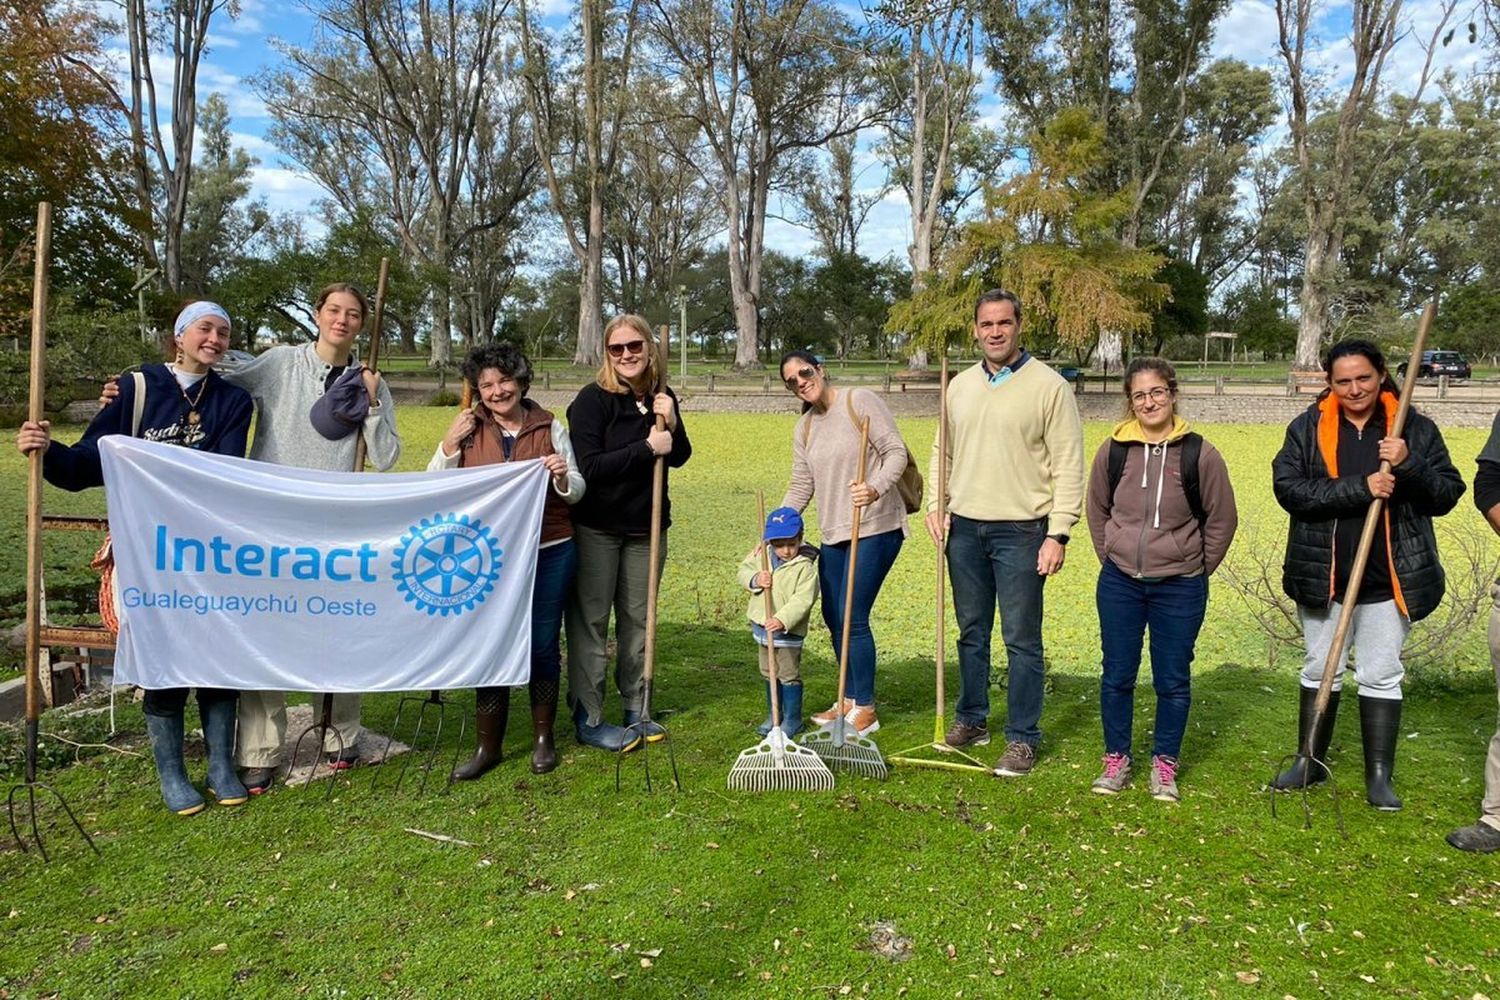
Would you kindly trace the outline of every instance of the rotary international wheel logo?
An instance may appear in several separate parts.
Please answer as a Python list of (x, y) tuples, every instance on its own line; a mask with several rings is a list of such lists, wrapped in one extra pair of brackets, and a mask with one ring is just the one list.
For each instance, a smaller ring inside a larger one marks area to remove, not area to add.
[(393, 566), (397, 587), (405, 599), (430, 615), (457, 615), (480, 604), (492, 589), (502, 567), (501, 550), (487, 527), (476, 519), (451, 513), (420, 521), (404, 535), (396, 550)]

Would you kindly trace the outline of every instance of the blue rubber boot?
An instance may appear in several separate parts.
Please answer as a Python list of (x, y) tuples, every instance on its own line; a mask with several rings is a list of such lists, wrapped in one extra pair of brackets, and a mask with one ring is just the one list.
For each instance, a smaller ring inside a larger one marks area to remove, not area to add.
[(237, 716), (237, 695), (221, 696), (205, 698), (200, 690), (199, 707), (208, 759), (207, 784), (209, 790), (220, 806), (234, 806), (244, 804), (249, 799), (249, 792), (236, 773), (233, 758)]
[(168, 809), (182, 816), (190, 816), (206, 808), (204, 800), (188, 779), (183, 760), (184, 723), (182, 714), (179, 710), (174, 716), (146, 715), (147, 729), (158, 774), (163, 800)]
[(627, 734), (625, 729), (602, 720), (598, 725), (588, 725), (586, 711), (580, 706), (574, 706), (573, 714), (578, 742), (583, 745), (611, 752), (623, 752), (635, 749), (641, 742), (640, 737), (634, 734)]
[(767, 714), (765, 719), (761, 724), (757, 726), (756, 731), (762, 737), (768, 736), (773, 726), (773, 721), (770, 709), (770, 682), (766, 681), (766, 690)]
[(788, 737), (794, 737), (803, 729), (803, 686), (799, 683), (792, 684), (780, 683), (779, 688), (782, 721), (780, 729)]
[(665, 730), (653, 721), (649, 722), (644, 725), (638, 725), (641, 712), (627, 709), (624, 714), (624, 725), (627, 730), (634, 726), (631, 735), (640, 734), (649, 742), (654, 743), (659, 742), (667, 736)]

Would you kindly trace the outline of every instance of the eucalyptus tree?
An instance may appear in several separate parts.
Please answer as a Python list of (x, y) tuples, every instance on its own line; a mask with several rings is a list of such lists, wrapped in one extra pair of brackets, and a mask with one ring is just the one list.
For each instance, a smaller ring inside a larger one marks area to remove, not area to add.
[[(412, 264), (420, 265), (431, 282), (430, 363), (441, 368), (451, 363), (455, 262), (471, 240), (497, 229), (513, 230), (532, 185), (535, 157), (528, 135), (509, 125), (520, 113), (516, 69), (508, 57), (510, 0), (322, 0), (316, 7), (312, 42), (306, 46), (281, 45), (285, 66), (261, 77), (256, 85), (276, 123), (269, 134), (282, 151), (303, 166), (349, 218), (359, 218), (363, 207), (376, 204)], [(478, 171), (490, 171), (481, 185)]]
[[(1367, 147), (1364, 133), (1382, 98), (1382, 84), (1392, 53), (1408, 32), (1403, 16), (1403, 0), (1352, 0), (1350, 17), (1347, 84), (1337, 96), (1310, 62), (1319, 48), (1315, 33), (1325, 0), (1276, 0), (1279, 49), (1286, 72), (1285, 85), (1289, 108), (1287, 124), (1298, 177), (1305, 228), (1296, 367), (1316, 369), (1321, 348), (1330, 331), (1336, 281), (1350, 204), (1368, 195), (1377, 171), (1359, 168), (1360, 163), (1371, 164), (1393, 155), (1409, 138), (1409, 117), (1431, 78), (1434, 53), (1456, 6), (1456, 0), (1440, 0), (1439, 19), (1429, 38), (1417, 40), (1425, 49), (1425, 57), (1413, 94), (1393, 133), (1374, 148)], [(1315, 127), (1319, 107), (1328, 107), (1331, 118), (1326, 128)]]
[(715, 186), (723, 212), (737, 338), (734, 366), (741, 369), (759, 366), (762, 269), (769, 197), (790, 159), (803, 151), (821, 149), (836, 138), (858, 132), (878, 115), (870, 85), (867, 46), (853, 23), (831, 0), (649, 0), (651, 36), (662, 51), (682, 116), (696, 124), (709, 157), (698, 168)]

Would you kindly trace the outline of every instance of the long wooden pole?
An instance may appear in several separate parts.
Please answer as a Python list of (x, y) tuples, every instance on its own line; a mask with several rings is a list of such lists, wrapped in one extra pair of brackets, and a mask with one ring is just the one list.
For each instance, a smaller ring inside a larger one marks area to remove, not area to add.
[[(1335, 633), (1328, 653), (1314, 706), (1313, 716), (1302, 751), (1304, 757), (1311, 759), (1314, 738), (1326, 713), (1335, 677), (1376, 533), (1380, 526), (1385, 500), (1377, 497), (1371, 501), (1345, 589), (1343, 602)], [(1420, 366), (1422, 352), (1435, 314), (1435, 303), (1429, 303), (1421, 316), (1411, 358), (1409, 362), (1399, 398), (1398, 406), (1387, 437), (1402, 436)], [(1390, 461), (1382, 461), (1379, 467), (1380, 474), (1390, 473)]]
[[(36, 776), (35, 748), (40, 707), (40, 686), (39, 667), (42, 649), (40, 639), (42, 587), (42, 538), (43, 450), (31, 451), (28, 461), (26, 564), (27, 568), (26, 589), (25, 697), (27, 754), (25, 769), (27, 783), (34, 783)], [(28, 413), (28, 420), (39, 423), (44, 417), (46, 329), (51, 232), (51, 203), (43, 202), (38, 205), (36, 229)]]
[(936, 701), (934, 745), (944, 742), (946, 621), (946, 598), (945, 561), (946, 556), (947, 418), (948, 360), (945, 344), (940, 368), (938, 446), (938, 479), (933, 485), (936, 492), (938, 522), (941, 539), (937, 546), (935, 602), (936, 616), (935, 656), (936, 674)]
[[(380, 265), (376, 293), (373, 310), (369, 349), (365, 363), (369, 370), (378, 372), (378, 357), (382, 337), (383, 317), (389, 270), (389, 257), (382, 257)], [(367, 444), (362, 428), (356, 446), (354, 472), (364, 472), (367, 450)], [(371, 403), (376, 401), (373, 397)]]
[[(644, 689), (642, 711), (642, 721), (649, 721), (656, 648), (656, 633), (660, 576), (660, 556), (664, 499), (665, 455), (657, 455), (654, 463), (652, 485), (652, 502), (649, 544), (648, 589), (643, 674)], [(667, 326), (660, 327), (662, 342), (658, 347), (657, 364), (658, 374), (655, 390), (658, 395), (666, 391)], [(665, 430), (665, 418), (657, 414), (654, 427), (658, 430)]]

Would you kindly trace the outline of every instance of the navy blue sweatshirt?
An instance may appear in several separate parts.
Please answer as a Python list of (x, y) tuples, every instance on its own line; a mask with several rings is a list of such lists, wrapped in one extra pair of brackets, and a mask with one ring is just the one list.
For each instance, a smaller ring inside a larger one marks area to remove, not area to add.
[[(650, 394), (639, 407), (632, 392), (610, 393), (596, 383), (587, 384), (567, 409), (569, 435), (588, 490), (570, 512), (574, 522), (598, 530), (629, 536), (650, 533), (652, 480), (655, 458), (645, 438), (655, 424), (655, 414), (650, 411)], [(691, 447), (679, 409), (671, 450), (665, 457), (668, 469), (684, 466), (691, 454)], [(664, 475), (662, 528), (671, 524), (669, 495), (666, 486), (670, 476)], [(675, 401), (675, 396), (669, 387), (665, 391)]]
[[(137, 436), (143, 439), (178, 445), (235, 457), (244, 457), (254, 404), (246, 390), (230, 385), (212, 370), (187, 390), (187, 396), (197, 403), (198, 425), (188, 423), (190, 405), (172, 371), (164, 363), (143, 366), (146, 388), (146, 397)], [(73, 492), (104, 485), (97, 440), (110, 434), (130, 435), (135, 403), (135, 378), (126, 375), (119, 380), (120, 394), (94, 417), (80, 441), (70, 447), (53, 441), (43, 454), (43, 473), (47, 483)]]

